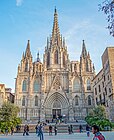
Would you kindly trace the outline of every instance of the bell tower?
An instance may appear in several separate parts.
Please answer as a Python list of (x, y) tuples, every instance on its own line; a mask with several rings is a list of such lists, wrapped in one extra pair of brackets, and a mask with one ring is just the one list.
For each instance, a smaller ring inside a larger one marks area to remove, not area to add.
[(65, 38), (62, 37), (62, 35), (60, 35), (59, 25), (58, 22), (58, 17), (57, 10), (55, 7), (54, 16), (54, 20), (53, 24), (52, 35), (48, 38), (47, 39), (47, 44), (45, 48), (44, 59), (43, 57), (44, 61), (44, 69), (47, 70), (51, 70), (53, 69), (54, 71), (62, 69), (67, 69), (68, 56), (67, 51), (67, 47), (65, 43)]

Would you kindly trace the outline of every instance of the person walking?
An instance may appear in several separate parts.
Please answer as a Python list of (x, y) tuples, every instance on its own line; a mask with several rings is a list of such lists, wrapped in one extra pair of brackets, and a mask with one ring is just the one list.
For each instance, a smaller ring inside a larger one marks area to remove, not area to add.
[(57, 126), (55, 124), (54, 129), (55, 135), (57, 135)]
[(83, 129), (82, 125), (80, 123), (79, 128), (80, 133), (82, 133), (82, 129)]
[(90, 128), (88, 124), (86, 126), (86, 131), (88, 138), (90, 135)]
[(41, 123), (39, 126), (39, 135), (38, 135), (40, 138), (40, 140), (44, 140), (43, 129), (43, 127)]
[(39, 129), (40, 123), (39, 121), (35, 128), (37, 136), (38, 134), (39, 136)]
[(13, 135), (14, 131), (14, 127), (12, 125), (11, 127), (11, 135)]
[(27, 125), (25, 125), (24, 128), (23, 136), (25, 136), (25, 133), (27, 136)]
[(52, 135), (52, 126), (50, 124), (49, 129), (49, 135)]
[(71, 133), (73, 133), (73, 127), (71, 123), (70, 128)]
[(68, 129), (68, 133), (71, 134), (71, 128), (69, 124)]
[(105, 137), (100, 133), (99, 128), (97, 125), (93, 125), (92, 128), (92, 132), (94, 135), (93, 140), (105, 140)]
[(29, 125), (27, 125), (27, 128), (26, 135), (29, 135)]
[(8, 134), (8, 127), (6, 125), (5, 132), (6, 137)]

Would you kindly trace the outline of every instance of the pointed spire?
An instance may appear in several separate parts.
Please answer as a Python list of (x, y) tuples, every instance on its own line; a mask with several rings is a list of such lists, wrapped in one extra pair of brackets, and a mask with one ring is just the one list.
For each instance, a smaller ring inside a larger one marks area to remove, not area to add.
[(25, 57), (24, 52), (23, 51), (22, 58), (23, 60)]
[(85, 57), (87, 56), (87, 52), (84, 40), (83, 39), (82, 50), (82, 57), (86, 58)]
[(90, 60), (90, 54), (88, 50), (88, 55), (87, 55)]
[(49, 47), (49, 38), (47, 36), (47, 50)]
[(60, 42), (60, 34), (58, 22), (58, 16), (56, 7), (55, 7), (54, 20), (53, 24), (52, 37), (52, 44), (58, 43), (57, 44)]
[(37, 62), (40, 62), (39, 53), (39, 52), (38, 50), (37, 57)]
[(30, 40), (28, 40), (27, 46), (25, 54), (26, 57), (29, 57), (31, 55), (30, 48)]
[(65, 47), (65, 38), (63, 36), (63, 47)]

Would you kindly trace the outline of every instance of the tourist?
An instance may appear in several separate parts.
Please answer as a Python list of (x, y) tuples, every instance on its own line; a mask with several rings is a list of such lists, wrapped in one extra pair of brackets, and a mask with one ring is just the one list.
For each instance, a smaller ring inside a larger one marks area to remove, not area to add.
[(29, 135), (29, 125), (27, 125), (27, 128), (26, 135)]
[(71, 123), (70, 128), (71, 133), (73, 133), (73, 127)]
[(82, 129), (83, 129), (82, 125), (80, 123), (79, 128), (80, 133), (82, 133)]
[(40, 140), (44, 140), (43, 129), (42, 123), (41, 125), (40, 123), (39, 130), (39, 135), (38, 135), (40, 138)]
[(93, 125), (92, 127), (92, 131), (94, 135), (94, 136), (93, 140), (105, 140), (105, 138), (99, 131), (99, 127), (97, 125)]
[(52, 126), (50, 124), (49, 129), (49, 135), (52, 135)]
[(55, 124), (54, 129), (55, 135), (57, 135), (57, 126)]
[(40, 123), (39, 121), (35, 128), (36, 130), (36, 134), (39, 135), (39, 129)]
[(14, 131), (14, 127), (12, 125), (11, 127), (11, 135), (13, 135)]
[(88, 138), (90, 135), (90, 128), (88, 124), (86, 126), (86, 131)]
[(25, 125), (24, 128), (23, 137), (26, 133), (27, 136), (27, 125)]
[(68, 133), (71, 134), (71, 128), (69, 124), (68, 129)]
[(5, 132), (6, 137), (8, 134), (8, 127), (6, 125)]

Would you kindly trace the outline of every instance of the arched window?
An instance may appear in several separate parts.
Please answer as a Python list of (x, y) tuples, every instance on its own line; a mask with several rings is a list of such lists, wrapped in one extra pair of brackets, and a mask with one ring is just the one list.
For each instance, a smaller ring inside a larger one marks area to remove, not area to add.
[(25, 96), (23, 96), (22, 101), (22, 106), (25, 106)]
[(63, 53), (63, 64), (65, 67), (65, 53)]
[(88, 105), (92, 105), (91, 100), (91, 96), (89, 94), (88, 99)]
[(87, 86), (87, 90), (91, 90), (91, 83), (90, 79), (87, 79), (86, 86)]
[(89, 72), (89, 68), (88, 61), (86, 61), (86, 71)]
[(77, 96), (75, 96), (75, 106), (78, 106), (79, 104), (79, 97)]
[(27, 82), (28, 81), (24, 80), (22, 86), (22, 92), (26, 92), (27, 90)]
[(48, 51), (47, 58), (47, 66), (51, 65), (50, 64), (50, 53)]
[(56, 50), (54, 56), (54, 60), (55, 64), (58, 64), (58, 50)]
[(25, 72), (29, 71), (28, 70), (28, 60), (25, 64)]
[(38, 106), (38, 96), (35, 96), (35, 106)]
[(34, 92), (38, 92), (40, 89), (40, 85), (38, 81), (36, 80), (34, 81), (33, 90)]
[(80, 91), (80, 83), (78, 79), (74, 79), (73, 86), (73, 90), (76, 91)]

